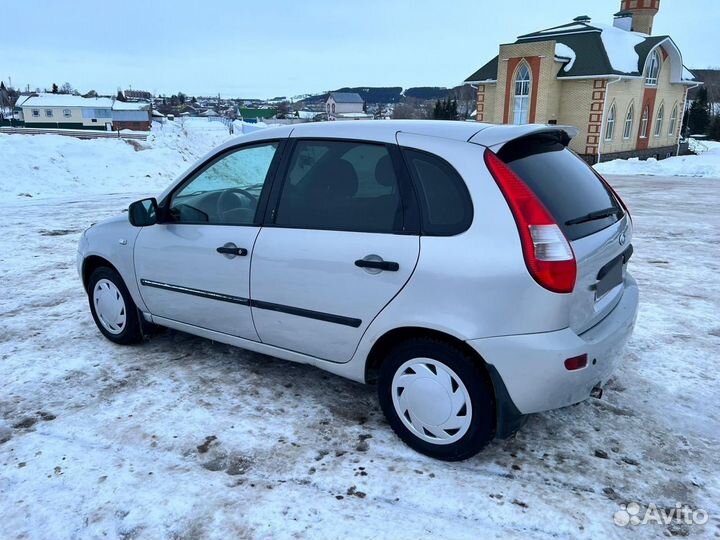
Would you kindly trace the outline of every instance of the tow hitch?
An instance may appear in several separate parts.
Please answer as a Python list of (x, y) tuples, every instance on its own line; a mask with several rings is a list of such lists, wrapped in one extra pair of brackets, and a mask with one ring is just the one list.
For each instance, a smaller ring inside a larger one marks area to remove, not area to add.
[(596, 384), (591, 391), (590, 396), (597, 399), (601, 399), (603, 394), (603, 389), (600, 383)]

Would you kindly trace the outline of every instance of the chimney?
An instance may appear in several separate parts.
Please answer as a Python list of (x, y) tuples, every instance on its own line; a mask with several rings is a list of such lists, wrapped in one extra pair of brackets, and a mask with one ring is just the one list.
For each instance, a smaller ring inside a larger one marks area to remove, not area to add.
[(632, 13), (625, 11), (621, 11), (614, 14), (614, 27), (627, 31), (631, 31), (632, 27)]
[[(621, 0), (621, 9), (620, 13), (626, 12), (630, 14), (632, 18), (630, 30), (636, 32), (647, 34), (651, 34), (653, 25), (654, 16), (658, 13), (660, 0)], [(616, 19), (615, 26), (619, 27)]]

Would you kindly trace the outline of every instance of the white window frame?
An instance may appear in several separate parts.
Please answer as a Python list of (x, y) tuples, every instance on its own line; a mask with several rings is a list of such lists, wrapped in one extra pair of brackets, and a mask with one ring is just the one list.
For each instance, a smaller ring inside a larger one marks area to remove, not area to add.
[(70, 109), (65, 109), (64, 108), (63, 113), (64, 118), (70, 118), (72, 114)]
[(645, 105), (641, 118), (640, 129), (640, 138), (647, 138), (648, 134), (649, 112), (649, 105)]
[(517, 125), (521, 125), (529, 123), (529, 119), (530, 99), (532, 87), (532, 81), (531, 72), (527, 63), (522, 62), (517, 70), (513, 82), (513, 124)]
[(664, 118), (664, 103), (661, 103), (657, 113), (655, 122), (654, 131), (654, 136), (659, 137), (662, 133), (662, 129)]
[(53, 110), (51, 109), (45, 109), (45, 116), (48, 118), (52, 118), (53, 116)]
[(658, 79), (660, 70), (660, 57), (656, 49), (655, 51), (652, 52), (647, 69), (645, 77), (645, 84), (649, 86), (657, 86)]
[(605, 133), (605, 141), (612, 141), (614, 134), (614, 130), (616, 119), (616, 110), (615, 103), (613, 103), (608, 113), (608, 116), (606, 120)]
[(624, 126), (623, 137), (624, 140), (629, 140), (632, 136), (632, 131), (634, 120), (634, 104), (631, 103), (628, 108), (626, 113)]
[(678, 109), (678, 105), (679, 104), (675, 103), (672, 110), (670, 120), (668, 135), (670, 136), (674, 136), (677, 123)]
[(40, 116), (40, 110), (38, 109), (32, 109), (31, 112), (32, 117), (39, 118)]

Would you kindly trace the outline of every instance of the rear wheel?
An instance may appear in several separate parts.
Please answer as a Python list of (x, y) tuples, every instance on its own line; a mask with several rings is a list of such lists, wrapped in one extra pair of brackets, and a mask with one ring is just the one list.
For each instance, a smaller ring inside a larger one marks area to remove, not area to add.
[(393, 348), (379, 370), (378, 390), (380, 404), (392, 428), (404, 442), (417, 451), (435, 458), (450, 461), (466, 459), (480, 451), (493, 438), (495, 429), (495, 408), (491, 382), (476, 358), (445, 342), (429, 339), (415, 339), (403, 343)]
[(92, 315), (97, 327), (106, 338), (118, 344), (132, 344), (142, 341), (141, 324), (137, 309), (120, 275), (113, 269), (106, 267), (100, 267), (93, 271), (88, 282), (88, 298)]

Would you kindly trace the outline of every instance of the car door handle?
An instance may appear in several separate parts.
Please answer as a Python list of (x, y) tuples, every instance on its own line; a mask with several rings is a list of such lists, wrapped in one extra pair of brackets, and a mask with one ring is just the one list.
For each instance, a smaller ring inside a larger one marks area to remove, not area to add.
[(246, 256), (248, 253), (247, 249), (238, 247), (232, 243), (228, 243), (223, 246), (216, 248), (217, 252), (224, 255), (233, 257), (236, 256)]
[(392, 271), (394, 272), (399, 270), (399, 264), (396, 262), (379, 260), (375, 260), (359, 259), (354, 263), (357, 267), (370, 269), (374, 269), (386, 271)]

